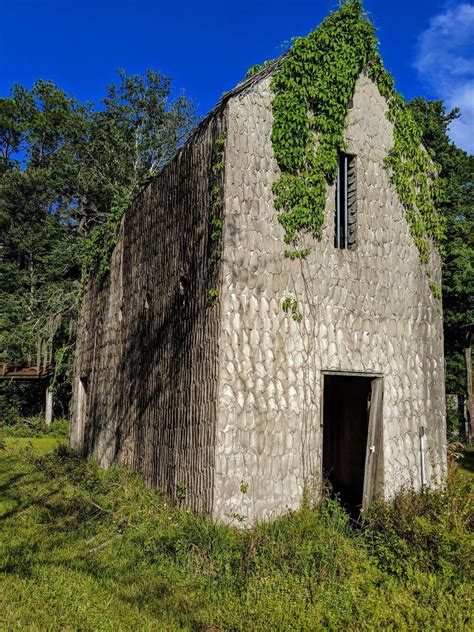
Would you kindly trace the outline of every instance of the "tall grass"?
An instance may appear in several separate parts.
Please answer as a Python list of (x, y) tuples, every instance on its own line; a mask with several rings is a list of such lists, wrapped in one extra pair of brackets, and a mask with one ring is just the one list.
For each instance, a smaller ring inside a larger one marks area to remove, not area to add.
[(5, 451), (1, 463), (7, 497), (3, 503), (2, 536), (4, 543), (2, 597), (7, 628), (27, 627), (34, 610), (36, 629), (165, 630), (423, 630), (469, 630), (472, 582), (469, 545), (473, 504), (466, 481), (460, 480), (453, 468), (446, 490), (419, 495), (407, 491), (392, 502), (375, 504), (361, 527), (355, 530), (337, 501), (330, 499), (246, 530), (233, 529), (188, 512), (145, 486), (137, 476), (118, 467), (105, 472), (62, 446), (53, 453), (42, 457)]

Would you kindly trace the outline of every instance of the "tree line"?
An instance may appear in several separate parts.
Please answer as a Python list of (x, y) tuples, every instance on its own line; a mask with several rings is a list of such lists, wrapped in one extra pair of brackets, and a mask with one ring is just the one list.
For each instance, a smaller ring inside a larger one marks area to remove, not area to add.
[[(81, 103), (50, 81), (38, 80), (31, 89), (14, 84), (9, 98), (0, 98), (0, 359), (16, 366), (43, 366), (54, 361), (56, 366), (54, 385), (59, 414), (66, 415), (70, 391), (76, 322), (83, 290), (89, 274), (102, 274), (106, 271), (116, 229), (125, 210), (135, 195), (170, 158), (196, 124), (195, 105), (183, 95), (174, 95), (171, 79), (149, 69), (144, 77), (119, 70), (117, 82), (109, 85), (100, 104)], [(0, 417), (9, 418), (35, 410), (37, 394), (29, 386), (0, 383)]]

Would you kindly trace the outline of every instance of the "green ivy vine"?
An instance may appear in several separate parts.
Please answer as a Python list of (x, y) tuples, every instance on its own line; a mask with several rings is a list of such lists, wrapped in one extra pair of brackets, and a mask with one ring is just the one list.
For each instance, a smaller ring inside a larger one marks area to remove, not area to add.
[(266, 60), (261, 64), (256, 64), (252, 66), (248, 69), (244, 79), (245, 80), (249, 78), (258, 72), (262, 69), (274, 63), (275, 60), (271, 59), (273, 60)]
[(114, 248), (117, 243), (120, 224), (125, 213), (132, 201), (132, 196), (124, 192), (121, 198), (114, 201), (113, 210), (106, 222), (97, 226), (92, 230), (85, 243), (83, 284), (86, 284), (90, 276), (94, 275), (96, 280), (101, 281), (106, 275), (110, 269), (112, 253)]
[[(422, 134), (404, 100), (395, 90), (393, 78), (383, 66), (374, 27), (365, 13), (360, 0), (345, 0), (338, 10), (329, 15), (317, 29), (305, 37), (295, 39), (290, 54), (283, 58), (272, 78), (274, 124), (272, 131), (272, 144), (281, 173), (273, 188), (278, 219), (285, 231), (284, 243), (296, 245), (300, 234), (306, 232), (321, 239), (328, 185), (334, 184), (337, 175), (338, 152), (345, 148), (344, 133), (348, 111), (358, 77), (365, 68), (388, 103), (387, 116), (394, 126), (394, 148), (385, 161), (399, 198), (405, 209), (411, 232), (423, 263), (429, 261), (429, 240), (441, 246), (444, 233), (443, 223), (436, 212), (436, 205), (444, 193), (435, 178), (436, 167), (421, 143)], [(285, 251), (285, 256), (293, 259), (307, 256), (308, 251)]]
[[(211, 189), (210, 197), (211, 201), (210, 218), (210, 240), (215, 242), (219, 240), (223, 229), (223, 222), (221, 218), (222, 214), (222, 208), (223, 202), (221, 192), (222, 185), (221, 178), (221, 174), (224, 168), (225, 145), (226, 141), (225, 135), (221, 134), (214, 139), (213, 154), (213, 158), (211, 168), (211, 180), (213, 185)], [(217, 253), (221, 251), (214, 250), (211, 256), (213, 260), (218, 260)]]
[(299, 310), (297, 300), (293, 299), (292, 297), (288, 296), (283, 300), (282, 304), (282, 308), (285, 313), (289, 313), (295, 322), (301, 322), (303, 316)]
[[(222, 253), (219, 247), (221, 242), (222, 232), (224, 225), (222, 218), (223, 203), (222, 194), (222, 188), (223, 184), (222, 179), (224, 166), (226, 138), (224, 134), (220, 134), (214, 139), (210, 175), (211, 188), (210, 193), (209, 230), (209, 245), (211, 250), (210, 255), (211, 262), (210, 275), (214, 280), (217, 262), (221, 259)], [(208, 290), (208, 297), (213, 300), (219, 298), (219, 293), (216, 288), (212, 287)]]

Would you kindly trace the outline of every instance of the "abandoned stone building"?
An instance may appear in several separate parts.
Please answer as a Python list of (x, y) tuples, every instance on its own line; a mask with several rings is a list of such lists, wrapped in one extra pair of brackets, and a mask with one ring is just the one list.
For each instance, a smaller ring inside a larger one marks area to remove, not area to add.
[[(389, 497), (402, 488), (436, 484), (445, 474), (445, 419), (442, 317), (439, 299), (434, 296), (396, 190), (383, 163), (393, 144), (393, 124), (386, 117), (387, 103), (365, 71), (359, 75), (349, 110), (345, 132), (346, 149), (340, 155), (338, 181), (328, 188), (322, 239), (306, 234), (300, 239), (310, 253), (300, 258), (284, 257), (283, 227), (278, 222), (272, 187), (280, 171), (272, 148), (272, 75), (276, 64), (265, 67), (225, 95), (174, 158), (135, 200), (123, 218), (107, 278), (90, 282), (79, 325), (71, 444), (105, 467), (118, 462), (141, 472), (147, 483), (174, 496), (179, 488), (188, 507), (227, 522), (251, 522), (298, 508), (306, 489), (319, 494), (326, 475), (348, 508), (356, 511), (378, 496)], [(432, 278), (440, 282), (440, 261), (434, 247), (431, 253)]]

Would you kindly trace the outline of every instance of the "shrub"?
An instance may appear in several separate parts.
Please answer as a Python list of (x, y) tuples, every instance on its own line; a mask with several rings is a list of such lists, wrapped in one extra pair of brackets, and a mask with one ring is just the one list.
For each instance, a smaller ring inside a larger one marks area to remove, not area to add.
[(469, 577), (471, 566), (468, 553), (470, 546), (470, 533), (472, 529), (472, 496), (469, 481), (460, 479), (455, 466), (451, 466), (445, 490), (426, 490), (423, 494), (407, 490), (397, 495), (390, 503), (378, 501), (371, 506), (365, 519), (363, 528), (364, 538), (369, 546), (369, 551), (383, 570), (405, 579), (415, 567), (418, 571), (433, 572), (441, 572), (452, 579)]

